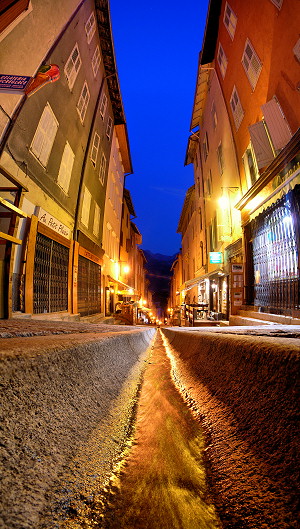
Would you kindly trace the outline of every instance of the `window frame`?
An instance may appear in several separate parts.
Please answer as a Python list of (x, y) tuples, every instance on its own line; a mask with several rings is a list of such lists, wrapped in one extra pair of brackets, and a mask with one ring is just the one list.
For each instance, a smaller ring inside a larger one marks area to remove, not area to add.
[(228, 60), (221, 42), (219, 42), (219, 44), (217, 56), (217, 62), (219, 66), (220, 71), (223, 79), (224, 79), (226, 74), (228, 62)]
[(101, 184), (104, 185), (105, 177), (105, 173), (107, 165), (107, 160), (105, 155), (103, 151), (102, 151), (101, 155), (99, 171), (99, 179)]
[[(242, 106), (237, 90), (235, 84), (230, 98), (230, 106), (234, 121), (235, 122), (236, 130), (238, 130), (244, 117), (245, 113)], [(237, 101), (234, 101), (234, 97), (236, 93)], [(232, 103), (234, 102), (235, 108), (233, 109)]]
[[(226, 2), (224, 10), (223, 22), (231, 38), (233, 41), (235, 33), (237, 24), (237, 17), (234, 12), (230, 6), (228, 2)], [(226, 21), (226, 15), (228, 18), (228, 24)]]
[(89, 45), (96, 31), (96, 20), (94, 11), (92, 11), (90, 15), (85, 24), (85, 29), (87, 40), (87, 42)]
[(99, 108), (99, 112), (102, 119), (104, 120), (106, 109), (107, 109), (108, 99), (107, 95), (103, 92), (100, 103)]
[[(98, 134), (96, 130), (94, 133), (93, 141), (90, 154), (90, 159), (92, 163), (93, 166), (96, 167), (99, 150), (101, 142), (101, 139), (99, 134)], [(95, 156), (93, 156), (93, 151), (95, 151)], [(98, 145), (95, 144), (98, 143)], [(97, 143), (96, 141), (97, 139)]]
[[(76, 106), (78, 114), (81, 122), (83, 125), (86, 114), (88, 106), (90, 99), (90, 93), (88, 85), (86, 80), (85, 80)], [(85, 97), (82, 95), (86, 87), (86, 90), (87, 96)], [(81, 103), (82, 105), (80, 110), (80, 107)]]
[[(254, 91), (260, 75), (262, 68), (262, 63), (259, 58), (249, 38), (246, 39), (244, 50), (241, 61), (246, 74), (250, 84), (253, 90)], [(246, 49), (249, 48), (252, 54), (250, 59)], [(256, 68), (252, 63), (256, 61), (258, 68)], [(249, 62), (248, 63), (248, 67), (246, 66), (245, 61)]]
[(106, 135), (109, 141), (111, 138), (113, 127), (113, 118), (112, 120), (111, 116), (108, 116), (107, 124), (106, 129)]
[[(67, 60), (64, 68), (64, 72), (68, 83), (69, 89), (72, 90), (82, 64), (78, 43), (76, 42)], [(76, 68), (76, 61), (73, 60), (73, 55), (76, 48), (78, 51), (78, 55), (77, 59), (79, 59), (79, 65), (77, 70)], [(69, 63), (72, 63), (72, 68), (70, 69), (70, 73), (67, 73), (67, 70)]]
[(100, 50), (100, 48), (98, 44), (97, 45), (94, 52), (91, 63), (94, 76), (95, 77), (96, 77), (99, 70), (100, 65), (102, 60)]

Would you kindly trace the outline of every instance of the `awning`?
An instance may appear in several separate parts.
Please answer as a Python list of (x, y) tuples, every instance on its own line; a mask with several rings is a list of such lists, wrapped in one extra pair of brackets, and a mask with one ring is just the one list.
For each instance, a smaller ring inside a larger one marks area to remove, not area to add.
[(185, 286), (184, 290), (188, 291), (189, 290), (198, 284), (199, 284), (205, 279), (207, 279), (213, 276), (223, 274), (221, 275), (225, 275), (224, 270), (219, 268), (213, 271), (198, 277), (192, 279), (185, 282)]
[(110, 281), (111, 281), (121, 286), (121, 287), (125, 287), (126, 290), (133, 290), (133, 291), (135, 290), (134, 287), (128, 285), (124, 283), (119, 280), (116, 279), (109, 275), (107, 276), (109, 280)]

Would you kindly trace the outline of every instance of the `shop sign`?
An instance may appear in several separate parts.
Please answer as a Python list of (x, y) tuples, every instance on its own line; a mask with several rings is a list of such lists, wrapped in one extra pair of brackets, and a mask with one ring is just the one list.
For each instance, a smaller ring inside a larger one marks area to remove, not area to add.
[(71, 239), (71, 230), (65, 225), (58, 220), (49, 213), (44, 210), (40, 207), (39, 207), (37, 212), (36, 214), (40, 222), (49, 228), (53, 230), (68, 240)]
[(232, 272), (235, 273), (243, 273), (243, 264), (232, 264)]
[(223, 261), (222, 252), (209, 252), (209, 263), (212, 264), (221, 264)]
[(79, 249), (79, 255), (89, 260), (94, 262), (100, 266), (102, 264), (102, 260), (91, 252), (84, 248), (85, 247), (80, 246)]
[(0, 74), (0, 92), (16, 94), (23, 94), (29, 82), (32, 78), (29, 76), (16, 75), (12, 75)]

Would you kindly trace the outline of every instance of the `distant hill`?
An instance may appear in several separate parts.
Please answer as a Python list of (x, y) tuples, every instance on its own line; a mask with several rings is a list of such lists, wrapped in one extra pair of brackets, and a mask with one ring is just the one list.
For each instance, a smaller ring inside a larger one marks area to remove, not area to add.
[(150, 289), (153, 293), (153, 299), (156, 305), (160, 306), (163, 311), (166, 311), (167, 305), (167, 301), (169, 296), (170, 280), (172, 275), (171, 266), (176, 258), (177, 254), (169, 256), (158, 253), (155, 254), (148, 250), (143, 250), (147, 261), (145, 265), (147, 272), (146, 276), (150, 283)]

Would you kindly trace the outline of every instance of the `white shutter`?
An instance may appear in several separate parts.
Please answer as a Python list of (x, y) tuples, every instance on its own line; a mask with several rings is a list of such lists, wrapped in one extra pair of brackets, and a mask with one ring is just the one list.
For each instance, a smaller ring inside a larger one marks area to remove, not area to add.
[(54, 141), (57, 131), (58, 127), (58, 123), (52, 110), (48, 103), (42, 114), (30, 148), (34, 155), (39, 159), (42, 164), (46, 167), (48, 160)]
[(84, 192), (82, 204), (81, 217), (81, 221), (87, 228), (89, 224), (89, 218), (91, 202), (91, 194), (85, 185), (84, 190)]
[(63, 154), (60, 166), (57, 182), (58, 184), (63, 190), (66, 194), (68, 193), (70, 182), (73, 165), (75, 156), (68, 142), (66, 142), (65, 148)]
[(264, 118), (275, 149), (277, 151), (281, 150), (289, 141), (292, 135), (289, 125), (286, 119), (279, 103), (275, 95), (271, 100), (262, 106), (262, 110)]
[(99, 205), (95, 202), (94, 216), (93, 229), (93, 233), (97, 238), (99, 234), (100, 220), (100, 209)]
[(262, 120), (250, 126), (249, 125), (249, 129), (251, 140), (252, 146), (256, 157), (257, 165), (259, 169), (266, 166), (270, 164), (274, 158), (273, 150), (269, 140), (265, 126)]

